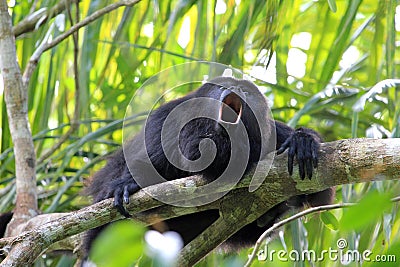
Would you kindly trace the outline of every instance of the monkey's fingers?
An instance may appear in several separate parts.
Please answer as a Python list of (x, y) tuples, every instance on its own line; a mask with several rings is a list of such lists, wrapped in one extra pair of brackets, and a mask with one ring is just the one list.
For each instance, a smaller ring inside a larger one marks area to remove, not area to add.
[(285, 141), (277, 151), (277, 153), (276, 151), (277, 155), (282, 154), (288, 147), (289, 149), (292, 139), (292, 137), (290, 137), (285, 140)]
[(319, 143), (315, 142), (312, 142), (312, 149), (311, 151), (312, 153), (313, 167), (316, 168), (318, 167), (318, 155)]
[(135, 183), (131, 183), (124, 186), (123, 195), (123, 199), (124, 203), (129, 204), (129, 196), (138, 191), (141, 188)]
[(305, 147), (304, 148), (304, 152), (305, 158), (304, 156), (305, 168), (306, 176), (311, 180), (313, 172), (313, 155), (312, 146), (313, 140), (309, 138), (308, 138), (304, 140)]
[(132, 217), (126, 210), (123, 206), (122, 204), (120, 205), (115, 205), (115, 206), (120, 214), (122, 215), (126, 218), (130, 218)]
[(293, 173), (293, 163), (296, 150), (295, 144), (290, 140), (290, 144), (288, 154), (288, 170), (290, 177)]
[(308, 157), (306, 161), (306, 171), (307, 177), (311, 180), (313, 173), (313, 165), (312, 158), (310, 157)]
[(126, 210), (123, 205), (122, 190), (123, 189), (119, 188), (115, 190), (114, 195), (114, 207), (116, 207), (120, 214), (126, 217), (126, 218), (130, 218), (131, 216)]
[(127, 187), (129, 186), (127, 185), (124, 186), (123, 197), (123, 202), (127, 204), (129, 204), (129, 197), (130, 195)]
[(299, 145), (299, 146), (297, 150), (297, 159), (299, 170), (299, 174), (301, 179), (304, 180), (305, 178), (305, 172), (306, 164), (307, 160), (305, 152), (305, 143), (307, 143), (303, 140), (298, 140), (300, 141), (296, 144)]

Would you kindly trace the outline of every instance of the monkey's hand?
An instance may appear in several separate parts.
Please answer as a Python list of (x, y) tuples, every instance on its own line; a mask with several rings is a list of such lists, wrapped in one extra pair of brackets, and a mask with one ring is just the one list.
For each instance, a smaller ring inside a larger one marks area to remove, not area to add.
[(282, 153), (288, 148), (288, 171), (291, 176), (293, 172), (293, 162), (295, 155), (299, 166), (299, 171), (300, 177), (302, 180), (307, 176), (310, 180), (313, 172), (313, 168), (316, 168), (318, 164), (318, 152), (320, 145), (321, 139), (318, 134), (314, 131), (306, 128), (301, 127), (297, 129), (289, 136), (278, 150), (277, 153), (278, 155)]
[(123, 204), (129, 204), (129, 196), (138, 191), (140, 188), (131, 175), (127, 167), (122, 176), (118, 179), (112, 180), (107, 184), (99, 195), (104, 199), (114, 197), (114, 205), (121, 214), (127, 218), (130, 218), (131, 216), (125, 208)]

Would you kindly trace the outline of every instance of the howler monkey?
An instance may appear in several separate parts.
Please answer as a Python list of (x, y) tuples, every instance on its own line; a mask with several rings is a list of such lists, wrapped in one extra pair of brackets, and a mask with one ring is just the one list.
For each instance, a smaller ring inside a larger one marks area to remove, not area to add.
[[(241, 176), (270, 152), (277, 149), (279, 154), (288, 149), (288, 170), (291, 175), (293, 171), (293, 159), (297, 159), (301, 179), (312, 177), (313, 168), (317, 166), (319, 145), (321, 141), (320, 135), (311, 129), (303, 128), (293, 129), (283, 123), (271, 120), (268, 115), (268, 105), (266, 99), (252, 82), (228, 77), (218, 77), (204, 84), (200, 88), (184, 97), (168, 102), (150, 113), (143, 130), (125, 146), (110, 157), (105, 167), (96, 173), (86, 191), (96, 202), (113, 197), (115, 207), (125, 216), (130, 217), (122, 204), (128, 202), (129, 196), (142, 188), (155, 183), (153, 179), (154, 172), (148, 171), (152, 167), (158, 174), (167, 180), (182, 178), (195, 174), (202, 174), (207, 180), (212, 181), (220, 177), (228, 166), (233, 167), (231, 174), (236, 172), (235, 166), (243, 166), (237, 169)], [(262, 233), (274, 223), (276, 219), (292, 208), (299, 208), (305, 205), (317, 206), (330, 203), (333, 197), (333, 190), (329, 189), (318, 193), (296, 196), (274, 207), (254, 222), (244, 227), (225, 242), (227, 246), (238, 248), (253, 244)], [(178, 232), (186, 245), (218, 218), (218, 210), (209, 210), (164, 221), (169, 229)], [(88, 231), (83, 247), (87, 254), (92, 242), (103, 227)], [(200, 100), (187, 105), (183, 105), (193, 100)], [(213, 142), (203, 142), (204, 138)], [(176, 114), (173, 109), (180, 109)], [(149, 161), (142, 160), (148, 157)], [(177, 164), (171, 163), (171, 159)], [(194, 168), (191, 164), (197, 164)], [(230, 160), (233, 164), (229, 165)]]

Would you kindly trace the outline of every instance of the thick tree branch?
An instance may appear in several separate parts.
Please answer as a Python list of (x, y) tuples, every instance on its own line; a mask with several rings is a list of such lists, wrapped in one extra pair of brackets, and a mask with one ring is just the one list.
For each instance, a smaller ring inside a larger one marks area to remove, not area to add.
[[(226, 196), (211, 204), (194, 208), (183, 208), (166, 206), (148, 195), (142, 190), (130, 197), (131, 202), (127, 207), (128, 211), (132, 214), (158, 207), (156, 210), (158, 219), (166, 219), (203, 210), (219, 208), (221, 214), (220, 218), (197, 238), (187, 245), (181, 252), (179, 260), (179, 266), (191, 266), (232, 235), (244, 225), (251, 222), (275, 205), (295, 195), (317, 192), (336, 185), (364, 182), (376, 180), (388, 180), (400, 178), (400, 139), (387, 139), (383, 140), (369, 139), (350, 139), (322, 144), (320, 152), (320, 163), (313, 179), (300, 180), (297, 173), (290, 178), (287, 172), (287, 161), (286, 154), (276, 157), (274, 163), (263, 184), (254, 192), (250, 193), (247, 189), (251, 177), (247, 176), (230, 192)], [(42, 225), (22, 234), (11, 241), (7, 239), (10, 252), (6, 259), (2, 262), (2, 266), (10, 266), (14, 264), (32, 264), (36, 257), (52, 244), (67, 237), (122, 217), (112, 206), (112, 198), (69, 214), (57, 220)], [(200, 177), (194, 176), (152, 186), (145, 189), (153, 195), (174, 195), (179, 197), (180, 188), (186, 185), (199, 186), (205, 182)], [(133, 217), (150, 224), (154, 223), (151, 211)], [(216, 191), (226, 190), (222, 187)]]

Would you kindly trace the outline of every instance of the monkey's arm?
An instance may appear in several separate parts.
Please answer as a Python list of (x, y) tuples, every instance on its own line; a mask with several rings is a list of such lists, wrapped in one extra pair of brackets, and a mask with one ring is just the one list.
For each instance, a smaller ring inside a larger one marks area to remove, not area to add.
[(87, 194), (93, 196), (93, 201), (96, 203), (108, 198), (114, 197), (114, 205), (120, 212), (123, 216), (129, 217), (128, 213), (123, 206), (123, 202), (127, 203), (129, 200), (129, 196), (139, 190), (140, 188), (133, 178), (126, 163), (123, 151), (120, 149), (111, 156), (109, 157), (106, 165), (94, 175), (92, 181), (85, 190)]
[(140, 189), (139, 185), (136, 182), (129, 171), (127, 166), (121, 176), (117, 179), (112, 180), (99, 193), (101, 199), (106, 199), (114, 196), (114, 205), (122, 215), (123, 215), (127, 218), (132, 217), (126, 210), (123, 205), (123, 203), (129, 204), (129, 196), (136, 192)]
[(299, 166), (299, 173), (302, 180), (307, 176), (311, 180), (313, 168), (316, 168), (318, 164), (318, 152), (322, 139), (318, 133), (312, 130), (307, 128), (301, 127), (295, 130), (291, 128), (283, 123), (275, 121), (276, 132), (277, 140), (277, 154), (281, 154), (288, 148), (288, 171), (291, 176), (293, 172), (293, 162), (295, 155)]

